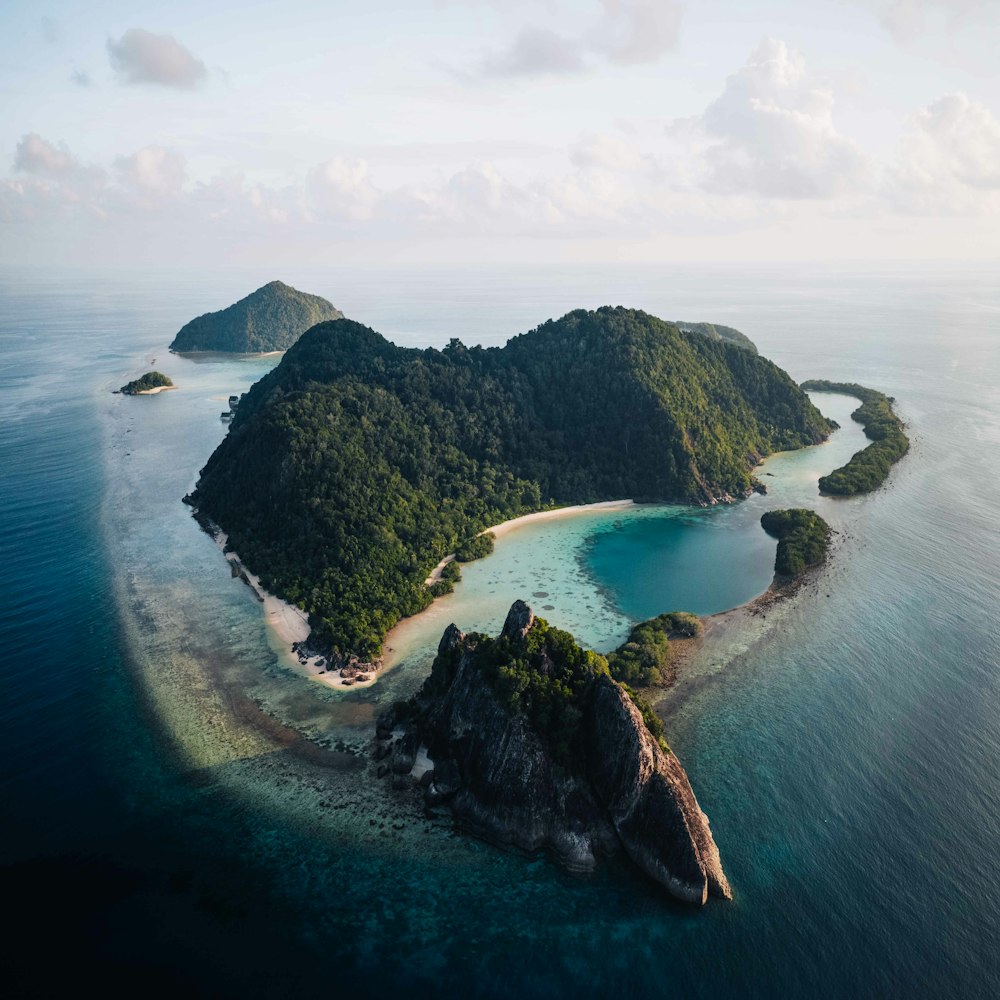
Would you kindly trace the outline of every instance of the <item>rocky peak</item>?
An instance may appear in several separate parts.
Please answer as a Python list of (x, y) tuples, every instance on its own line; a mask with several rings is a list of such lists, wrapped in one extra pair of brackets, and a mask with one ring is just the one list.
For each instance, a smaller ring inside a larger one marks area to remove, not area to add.
[(534, 615), (531, 608), (522, 600), (518, 599), (512, 605), (507, 616), (501, 633), (502, 637), (511, 640), (523, 640), (534, 623)]
[(466, 635), (452, 622), (447, 628), (444, 633), (438, 647), (438, 656), (449, 652), (464, 641)]

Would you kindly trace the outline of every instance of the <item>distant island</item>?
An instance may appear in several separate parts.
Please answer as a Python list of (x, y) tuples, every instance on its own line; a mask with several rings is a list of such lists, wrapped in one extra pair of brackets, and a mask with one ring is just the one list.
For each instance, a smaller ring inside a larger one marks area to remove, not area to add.
[(852, 413), (852, 419), (862, 424), (865, 434), (873, 443), (854, 455), (847, 464), (819, 479), (820, 493), (847, 496), (874, 491), (884, 483), (892, 466), (908, 452), (909, 440), (904, 431), (902, 422), (892, 409), (893, 399), (875, 390), (853, 383), (845, 383), (822, 380), (812, 380), (801, 383), (804, 391), (834, 392), (854, 396), (862, 401), (862, 405)]
[(171, 379), (167, 376), (157, 371), (149, 371), (137, 379), (129, 382), (116, 391), (122, 394), (129, 395), (154, 394), (166, 390), (176, 388)]
[(279, 281), (272, 281), (226, 309), (200, 316), (186, 324), (177, 334), (170, 346), (170, 350), (179, 353), (215, 352), (258, 353), (284, 351), (291, 347), (306, 330), (318, 323), (341, 319), (344, 315), (325, 299), (299, 291)]
[(704, 322), (692, 323), (677, 320), (676, 326), (684, 333), (697, 333), (710, 339), (719, 339), (736, 345), (755, 354), (758, 354), (756, 346), (751, 339), (737, 329), (723, 325)]
[(453, 624), (444, 633), (431, 673), (416, 696), (381, 715), (376, 728), (379, 778), (391, 774), (394, 787), (403, 789), (419, 775), (426, 810), (446, 804), (461, 827), (490, 841), (532, 852), (547, 847), (571, 871), (590, 871), (599, 857), (624, 851), (642, 871), (678, 899), (703, 905), (710, 896), (732, 898), (707, 818), (698, 804), (683, 767), (663, 740), (660, 719), (633, 691), (613, 678), (608, 659), (578, 646), (571, 635), (536, 617), (523, 601), (513, 603), (499, 638), (463, 633)]
[(489, 542), (470, 541), (488, 527), (545, 507), (621, 499), (672, 501), (707, 505), (744, 496), (759, 487), (751, 472), (763, 455), (821, 442), (834, 427), (784, 371), (741, 344), (696, 328), (686, 331), (640, 311), (607, 307), (592, 312), (578, 310), (511, 340), (502, 348), (467, 347), (455, 339), (444, 350), (398, 348), (370, 329), (347, 319), (312, 327), (243, 398), (227, 436), (205, 466), (189, 502), (201, 518), (227, 532), (229, 546), (272, 592), (308, 612), (312, 645), (342, 670), (377, 664), (385, 634), (400, 618), (422, 611), (434, 597), (428, 575), (446, 552), (474, 554)]

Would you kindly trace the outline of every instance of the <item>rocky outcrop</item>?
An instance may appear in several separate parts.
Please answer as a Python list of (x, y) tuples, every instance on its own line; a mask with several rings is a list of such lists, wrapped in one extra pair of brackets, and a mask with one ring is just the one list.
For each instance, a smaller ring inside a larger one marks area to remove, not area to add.
[[(458, 826), (492, 842), (529, 851), (548, 849), (571, 871), (591, 871), (600, 857), (622, 850), (647, 874), (678, 899), (703, 904), (710, 894), (730, 898), (730, 891), (707, 820), (676, 757), (657, 743), (625, 689), (604, 673), (596, 673), (579, 698), (579, 726), (571, 765), (559, 764), (543, 735), (535, 731), (524, 714), (506, 707), (483, 672), (475, 651), (482, 637), (466, 636), (453, 624), (443, 635), (433, 673), (413, 702), (397, 706), (378, 721), (379, 755), (392, 737), (392, 773), (398, 776), (408, 773), (422, 748), (434, 764), (429, 777), (422, 775), (426, 806), (448, 805)], [(521, 653), (536, 622), (529, 606), (518, 600), (508, 614), (498, 647)], [(535, 655), (541, 671), (546, 671), (545, 652)]]
[(523, 600), (516, 600), (508, 613), (501, 633), (502, 637), (513, 640), (524, 639), (534, 622), (534, 615), (529, 606)]
[(586, 723), (589, 735), (587, 773), (599, 800), (605, 806), (627, 854), (645, 873), (665, 886), (672, 895), (691, 902), (704, 903), (709, 895), (731, 898), (731, 892), (707, 818), (699, 806), (685, 772), (676, 756), (660, 747), (644, 725), (641, 714), (623, 688), (608, 676), (596, 678), (590, 693)]

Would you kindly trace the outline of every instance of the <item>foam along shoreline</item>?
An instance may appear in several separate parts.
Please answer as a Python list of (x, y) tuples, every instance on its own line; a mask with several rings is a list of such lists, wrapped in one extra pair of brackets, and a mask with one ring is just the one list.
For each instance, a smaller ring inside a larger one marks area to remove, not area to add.
[[(572, 517), (576, 515), (603, 511), (610, 512), (625, 510), (638, 506), (634, 500), (624, 499), (554, 508), (523, 515), (486, 529), (478, 534), (493, 533), (495, 542), (527, 525), (543, 521), (553, 521)], [(441, 607), (449, 599), (447, 595), (434, 601), (418, 614), (400, 620), (385, 636), (382, 653), (383, 665), (379, 672), (384, 673), (399, 664), (408, 653), (412, 638), (419, 633), (424, 622), (439, 616)], [(443, 568), (455, 559), (455, 552), (443, 558), (425, 581), (428, 586), (440, 578)], [(444, 621), (440, 629), (442, 633), (449, 622)]]

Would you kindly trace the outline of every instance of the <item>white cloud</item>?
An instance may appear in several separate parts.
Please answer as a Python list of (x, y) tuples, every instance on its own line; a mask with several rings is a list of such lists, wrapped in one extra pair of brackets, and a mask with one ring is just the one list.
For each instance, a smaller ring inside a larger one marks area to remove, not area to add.
[(481, 62), (476, 75), (490, 77), (533, 76), (581, 73), (597, 63), (588, 64), (587, 54), (595, 54), (622, 65), (653, 63), (676, 46), (683, 10), (678, 0), (598, 0), (604, 13), (589, 28), (578, 33), (564, 35), (549, 29), (535, 26), (524, 26), (508, 46), (488, 53)]
[(900, 43), (906, 43), (924, 34), (934, 20), (943, 18), (946, 24), (954, 27), (972, 15), (990, 11), (991, 0), (867, 0), (868, 4), (873, 7), (881, 25)]
[(81, 87), (88, 88), (93, 85), (92, 79), (88, 73), (79, 69), (75, 69), (72, 73), (70, 78), (72, 82)]
[(306, 191), (310, 201), (318, 210), (356, 220), (364, 219), (370, 216), (379, 196), (371, 181), (367, 162), (363, 159), (335, 156), (314, 168), (309, 174)]
[(584, 69), (581, 44), (576, 40), (564, 37), (546, 29), (528, 26), (521, 30), (509, 47), (485, 55), (480, 68), (484, 76), (534, 76), (548, 74), (578, 73)]
[(176, 152), (157, 145), (150, 145), (127, 157), (120, 157), (115, 161), (123, 187), (147, 198), (159, 199), (175, 197), (180, 194), (187, 178), (184, 158)]
[(16, 172), (28, 176), (0, 182), (0, 219), (7, 221), (27, 221), (83, 211), (92, 216), (102, 216), (104, 212), (103, 202), (106, 194), (106, 172), (99, 167), (82, 164), (64, 145), (56, 146), (34, 132), (22, 137), (17, 147), (13, 165)]
[(14, 164), (15, 170), (37, 175), (56, 177), (69, 175), (78, 169), (79, 165), (75, 159), (65, 147), (57, 148), (34, 132), (21, 138), (16, 150)]
[(705, 171), (702, 183), (710, 191), (726, 194), (749, 193), (777, 198), (825, 198), (858, 191), (869, 183), (869, 165), (860, 147), (837, 131), (832, 120), (834, 101), (831, 90), (811, 79), (802, 56), (777, 39), (764, 39), (753, 52), (745, 66), (727, 79), (723, 93), (697, 118), (675, 124), (673, 132), (701, 135), (706, 143), (703, 152)]
[(588, 134), (570, 149), (570, 159), (573, 164), (582, 169), (604, 169), (619, 172), (638, 172), (656, 169), (656, 159), (647, 154), (643, 154), (636, 145), (621, 138), (606, 134)]
[(924, 214), (953, 214), (982, 213), (1000, 208), (1000, 121), (983, 105), (972, 101), (961, 92), (942, 97), (923, 108), (913, 118), (911, 132), (906, 136), (898, 163), (887, 172), (886, 195), (891, 204), (900, 211)]
[(111, 64), (123, 82), (130, 84), (152, 84), (183, 89), (195, 88), (202, 83), (207, 73), (205, 65), (172, 36), (155, 34), (140, 28), (131, 28), (125, 32), (119, 40), (108, 39), (107, 46)]
[(674, 0), (601, 0), (605, 13), (605, 18), (594, 34), (594, 48), (605, 53), (614, 62), (624, 64), (653, 63), (676, 46), (682, 18), (682, 6)]
[(111, 172), (80, 162), (69, 149), (31, 133), (18, 143), (11, 179), (0, 181), (0, 220), (54, 233), (74, 222), (78, 233), (99, 235), (117, 253), (143, 232), (143, 252), (185, 245), (194, 232), (206, 246), (247, 246), (280, 238), (282, 247), (322, 247), (335, 240), (376, 241), (543, 239), (662, 239), (670, 235), (700, 239), (845, 218), (860, 233), (875, 220), (918, 215), (983, 215), (1000, 211), (1000, 123), (988, 108), (959, 93), (943, 97), (914, 114), (901, 153), (891, 165), (868, 160), (832, 123), (833, 96), (809, 77), (803, 59), (782, 43), (767, 40), (726, 83), (720, 97), (694, 118), (674, 123), (665, 136), (662, 125), (634, 126), (629, 134), (587, 133), (566, 149), (562, 167), (535, 160), (533, 176), (523, 161), (513, 167), (482, 157), (433, 180), (381, 186), (366, 159), (338, 154), (316, 165), (286, 187), (267, 186), (231, 169), (202, 182), (190, 178), (181, 152), (154, 144), (113, 160)]

